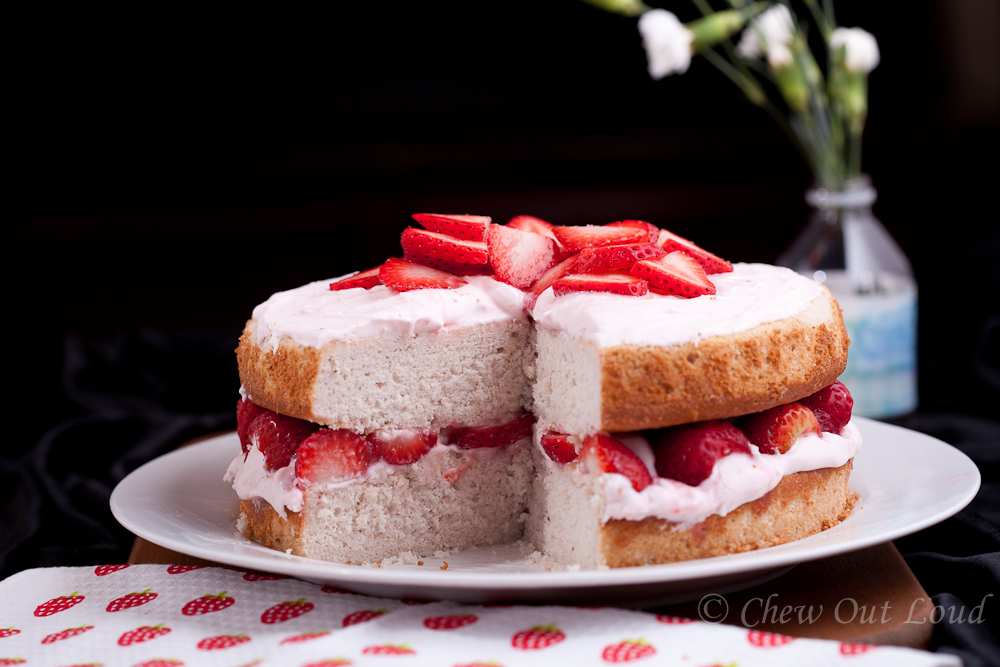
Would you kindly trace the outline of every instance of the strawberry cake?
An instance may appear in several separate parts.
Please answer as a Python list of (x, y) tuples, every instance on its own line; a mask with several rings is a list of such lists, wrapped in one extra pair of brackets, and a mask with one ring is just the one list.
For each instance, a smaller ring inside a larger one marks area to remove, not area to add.
[(276, 294), (255, 308), (236, 350), (242, 384), (237, 425), (242, 449), (226, 473), (241, 501), (240, 531), (266, 546), (308, 557), (359, 565), (524, 539), (554, 566), (591, 569), (671, 562), (751, 550), (803, 538), (835, 525), (848, 516), (857, 497), (847, 486), (853, 459), (862, 441), (851, 419), (852, 399), (836, 378), (846, 366), (848, 340), (836, 301), (823, 286), (781, 267), (729, 263), (683, 238), (643, 221), (626, 220), (602, 226), (558, 226), (524, 215), (500, 226), (484, 216), (417, 214), (418, 227), (402, 233), (403, 256), (369, 270)]

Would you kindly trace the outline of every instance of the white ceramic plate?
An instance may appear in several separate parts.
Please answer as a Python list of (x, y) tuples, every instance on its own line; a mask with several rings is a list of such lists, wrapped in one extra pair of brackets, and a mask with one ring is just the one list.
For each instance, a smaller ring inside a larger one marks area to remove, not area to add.
[(751, 552), (665, 565), (578, 572), (547, 572), (534, 565), (513, 545), (467, 550), (447, 558), (448, 568), (442, 571), (440, 560), (424, 558), (424, 566), (406, 565), (377, 568), (337, 564), (290, 555), (265, 548), (245, 538), (234, 529), (239, 507), (237, 496), (221, 477), (240, 448), (236, 433), (220, 436), (167, 454), (138, 468), (118, 485), (111, 496), (111, 511), (128, 530), (154, 543), (181, 553), (234, 566), (276, 573), (344, 588), (367, 595), (408, 599), (447, 599), (470, 603), (530, 602), (648, 607), (696, 599), (707, 593), (727, 593), (778, 577), (796, 564), (875, 545), (921, 530), (954, 515), (971, 501), (980, 487), (980, 474), (974, 463), (956, 448), (924, 434), (870, 420), (856, 418), (865, 443), (855, 460), (850, 486), (862, 496), (850, 518), (834, 528), (797, 542)]

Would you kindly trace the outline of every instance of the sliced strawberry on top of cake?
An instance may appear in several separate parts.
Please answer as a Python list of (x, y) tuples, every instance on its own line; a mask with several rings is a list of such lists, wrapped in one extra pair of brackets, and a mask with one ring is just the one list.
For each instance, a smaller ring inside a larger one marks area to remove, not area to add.
[(568, 252), (580, 252), (585, 248), (646, 242), (648, 238), (648, 231), (642, 228), (584, 225), (586, 226), (553, 226), (553, 233)]
[(663, 257), (667, 253), (658, 246), (647, 243), (616, 245), (585, 249), (579, 253), (576, 266), (576, 272), (583, 273), (603, 272), (621, 269), (630, 270), (637, 261)]
[(427, 229), (447, 234), (459, 238), (474, 241), (483, 241), (487, 225), (491, 222), (491, 216), (471, 215), (416, 213), (411, 217)]
[(466, 280), (446, 272), (402, 259), (396, 258), (390, 258), (382, 266), (379, 271), (379, 278), (382, 283), (391, 289), (400, 292), (422, 289), (456, 289), (466, 284)]
[(408, 228), (402, 233), (401, 242), (405, 260), (440, 269), (447, 270), (455, 266), (464, 267), (477, 271), (488, 263), (487, 245), (483, 242), (466, 240), (443, 233), (413, 228)]
[(488, 249), (489, 262), (496, 274), (497, 279), (520, 289), (527, 289), (551, 266), (555, 253), (555, 242), (546, 236), (508, 226), (490, 225), (486, 233), (486, 245)]
[(646, 230), (647, 235), (645, 243), (653, 244), (657, 244), (659, 239), (660, 229), (656, 226), (647, 222), (639, 220), (623, 220), (610, 223), (605, 226), (614, 227), (626, 227)]
[(665, 295), (692, 298), (704, 295), (711, 295), (716, 293), (715, 285), (709, 280), (701, 264), (685, 252), (676, 251), (655, 259), (636, 261), (631, 270), (632, 275), (642, 278), (649, 282), (650, 288), (654, 291)]
[(380, 266), (350, 275), (333, 282), (329, 286), (330, 290), (334, 291), (355, 288), (369, 289), (381, 284), (379, 277)]
[(733, 267), (731, 263), (698, 246), (687, 239), (664, 229), (660, 229), (657, 244), (669, 253), (676, 251), (684, 251), (701, 264), (707, 274), (733, 272)]
[(575, 292), (606, 292), (614, 294), (634, 296), (644, 296), (648, 291), (648, 285), (647, 281), (639, 277), (617, 272), (602, 272), (598, 273), (577, 274), (567, 275), (555, 281), (552, 286), (555, 296), (561, 296)]

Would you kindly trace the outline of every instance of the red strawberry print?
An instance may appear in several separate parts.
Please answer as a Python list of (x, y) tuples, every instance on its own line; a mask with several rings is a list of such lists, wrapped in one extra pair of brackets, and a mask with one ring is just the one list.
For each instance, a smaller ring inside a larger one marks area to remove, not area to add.
[(838, 381), (836, 381), (830, 385), (799, 401), (800, 404), (808, 408), (814, 413), (822, 431), (840, 435), (844, 427), (851, 418), (853, 406), (853, 399), (847, 387)]
[(841, 643), (839, 649), (840, 653), (847, 656), (848, 656), (861, 654), (878, 647), (876, 645), (855, 643)]
[(164, 624), (159, 624), (155, 626), (144, 626), (125, 632), (118, 640), (119, 645), (124, 646), (147, 641), (169, 633), (171, 629), (162, 625)]
[(352, 594), (351, 592), (345, 589), (328, 585), (326, 585), (321, 588), (321, 591), (325, 593), (338, 594)]
[(432, 630), (451, 630), (456, 629), (470, 625), (478, 621), (477, 615), (468, 614), (466, 615), (454, 615), (431, 617), (425, 618), (423, 621), (424, 626)]
[(405, 645), (394, 645), (388, 644), (384, 645), (370, 646), (363, 649), (362, 654), (378, 655), (396, 655), (415, 654), (416, 651)]
[(681, 482), (690, 486), (697, 486), (710, 476), (717, 461), (729, 455), (742, 454), (749, 456), (751, 452), (749, 440), (738, 428), (724, 421), (712, 420), (663, 429), (654, 445), (656, 471), (662, 477)]
[(91, 663), (80, 663), (67, 666), (68, 667), (103, 667), (103, 663), (97, 662), (93, 662)]
[(304, 440), (298, 448), (298, 458), (295, 465), (296, 476), (308, 484), (347, 479), (362, 476), (377, 459), (375, 447), (362, 436), (346, 430), (324, 428), (317, 431)]
[(633, 296), (642, 296), (648, 293), (649, 285), (647, 281), (642, 277), (616, 272), (601, 272), (599, 273), (575, 274), (565, 276), (555, 281), (552, 286), (555, 296), (562, 296), (576, 292), (605, 292), (622, 295)]
[(414, 463), (421, 458), (436, 445), (438, 438), (438, 431), (434, 429), (379, 429), (367, 435), (367, 440), (374, 447), (375, 455), (391, 465), (405, 465)]
[(27, 662), (25, 659), (17, 657), (19, 658), (0, 658), (0, 665), (10, 665), (23, 664)]
[(380, 266), (350, 275), (333, 282), (329, 284), (329, 289), (333, 291), (355, 288), (369, 289), (381, 284), (378, 275), (381, 266)]
[(243, 575), (243, 579), (250, 582), (263, 581), (278, 580), (287, 579), (287, 577), (280, 576), (266, 575), (251, 573), (246, 573)]
[(226, 595), (226, 591), (213, 595), (208, 594), (190, 601), (182, 608), (182, 614), (187, 615), (196, 615), (209, 613), (223, 610), (231, 606), (235, 603), (235, 599)]
[(362, 610), (347, 615), (342, 621), (342, 626), (345, 627), (369, 621), (387, 613), (387, 610)]
[(61, 596), (48, 601), (38, 606), (34, 611), (35, 617), (45, 617), (68, 609), (82, 602), (86, 596), (79, 595), (76, 591), (67, 596)]
[(306, 633), (291, 636), (284, 639), (279, 643), (282, 644), (297, 643), (319, 638), (330, 634), (331, 631), (327, 630), (326, 631), (322, 631)]
[(466, 449), (502, 447), (512, 444), (524, 438), (531, 437), (535, 416), (529, 412), (510, 422), (494, 426), (447, 429), (442, 434), (446, 439), (448, 445)]
[(548, 431), (541, 438), (540, 444), (543, 450), (550, 459), (559, 463), (568, 463), (578, 459), (578, 454), (572, 436), (565, 434)]
[(192, 565), (170, 565), (167, 569), (167, 574), (178, 574), (187, 572), (199, 569), (204, 569), (208, 566)]
[(631, 661), (651, 656), (656, 653), (655, 648), (640, 638), (635, 640), (624, 640), (617, 644), (613, 644), (605, 647), (602, 653), (602, 660), (614, 663)]
[(21, 632), (19, 629), (12, 627), (8, 628), (4, 628), (0, 629), (0, 638), (10, 637), (20, 633)]
[(762, 454), (785, 454), (801, 435), (805, 433), (820, 434), (820, 425), (812, 411), (799, 403), (793, 402), (743, 417), (736, 423), (737, 427), (745, 433), (750, 442), (757, 446)]
[(652, 483), (652, 477), (642, 460), (626, 446), (619, 441), (607, 435), (597, 434), (585, 438), (579, 457), (586, 463), (588, 471), (620, 474), (628, 478), (635, 491), (640, 492)]
[(490, 216), (418, 213), (412, 215), (413, 219), (427, 229), (446, 234), (463, 239), (474, 241), (483, 241), (487, 226), (492, 220)]
[(460, 664), (453, 667), (504, 667), (501, 664), (494, 661), (490, 661), (486, 662), (476, 661), (476, 662)]
[(666, 230), (660, 230), (656, 243), (668, 253), (683, 251), (697, 261), (703, 268), (706, 274), (724, 273), (734, 271), (731, 263), (705, 250), (688, 240)]
[(75, 628), (66, 629), (60, 632), (54, 633), (47, 636), (41, 640), (41, 644), (49, 644), (81, 634), (95, 627), (88, 625)]
[(133, 667), (183, 667), (184, 663), (180, 660), (172, 659), (165, 659), (160, 658), (137, 664)]
[(223, 635), (206, 638), (197, 643), (197, 648), (201, 650), (216, 650), (225, 649), (250, 641), (250, 637), (241, 634), (239, 635)]
[(665, 615), (657, 615), (656, 618), (657, 621), (668, 624), (682, 624), (693, 623), (697, 620), (688, 618)]
[(751, 630), (748, 634), (747, 639), (753, 646), (761, 648), (769, 648), (778, 647), (791, 642), (796, 638), (789, 636), (780, 634), (761, 631)]
[(303, 598), (295, 601), (284, 601), (266, 610), (261, 617), (261, 622), (268, 624), (272, 624), (285, 622), (307, 613), (313, 609), (314, 605)]
[(397, 258), (390, 258), (380, 267), (379, 278), (384, 285), (395, 291), (401, 292), (419, 289), (455, 289), (467, 284), (467, 281), (450, 273)]
[(113, 564), (111, 565), (107, 565), (97, 566), (95, 569), (95, 576), (105, 576), (129, 567), (129, 564)]
[(111, 612), (115, 612), (134, 607), (146, 604), (154, 600), (159, 594), (152, 592), (150, 588), (140, 592), (133, 592), (111, 601), (106, 607), (106, 611)]
[(659, 258), (637, 261), (630, 270), (631, 275), (648, 281), (650, 290), (663, 295), (685, 298), (694, 298), (704, 295), (712, 295), (716, 293), (715, 285), (708, 278), (704, 269), (694, 258), (682, 251), (676, 251)]
[(309, 663), (303, 667), (339, 667), (353, 664), (348, 658), (337, 658), (324, 660), (319, 662)]
[(555, 624), (551, 624), (547, 626), (533, 626), (528, 629), (522, 630), (515, 634), (512, 639), (512, 646), (517, 649), (524, 650), (535, 650), (547, 648), (566, 639), (566, 635)]

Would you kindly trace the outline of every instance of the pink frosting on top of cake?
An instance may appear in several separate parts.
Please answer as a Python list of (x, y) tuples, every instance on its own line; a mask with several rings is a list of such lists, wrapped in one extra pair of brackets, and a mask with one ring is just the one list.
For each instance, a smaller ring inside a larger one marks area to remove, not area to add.
[(616, 473), (602, 473), (598, 479), (604, 490), (605, 503), (602, 520), (618, 519), (639, 520), (649, 517), (656, 517), (686, 525), (697, 523), (714, 514), (724, 516), (745, 503), (761, 497), (776, 486), (784, 476), (793, 473), (842, 466), (860, 450), (862, 443), (860, 432), (852, 421), (845, 426), (841, 435), (825, 432), (820, 435), (809, 433), (800, 436), (786, 454), (763, 455), (751, 444), (752, 455), (730, 455), (717, 462), (710, 477), (697, 486), (690, 486), (680, 482), (655, 476), (653, 450), (643, 436), (633, 434), (619, 439), (642, 459), (654, 477), (653, 483), (640, 492), (636, 492), (627, 478)]
[(289, 338), (305, 346), (320, 347), (334, 341), (345, 341), (364, 338), (409, 336), (509, 320), (528, 321), (522, 309), (524, 294), (521, 290), (486, 276), (470, 276), (465, 278), (469, 283), (457, 289), (418, 289), (399, 293), (381, 285), (369, 289), (357, 288), (334, 291), (329, 289), (330, 280), (319, 281), (273, 295), (254, 309), (253, 316), (257, 323), (257, 344), (263, 349), (276, 350), (282, 339)]
[(676, 345), (724, 334), (748, 330), (758, 325), (794, 316), (803, 311), (823, 291), (819, 284), (786, 268), (762, 264), (737, 263), (733, 272), (707, 276), (716, 287), (716, 294), (689, 299), (650, 293), (642, 297), (626, 296), (600, 292), (576, 292), (556, 297), (551, 287), (541, 294), (532, 310), (532, 316), (539, 326), (564, 332), (603, 347), (629, 344), (640, 345)]

